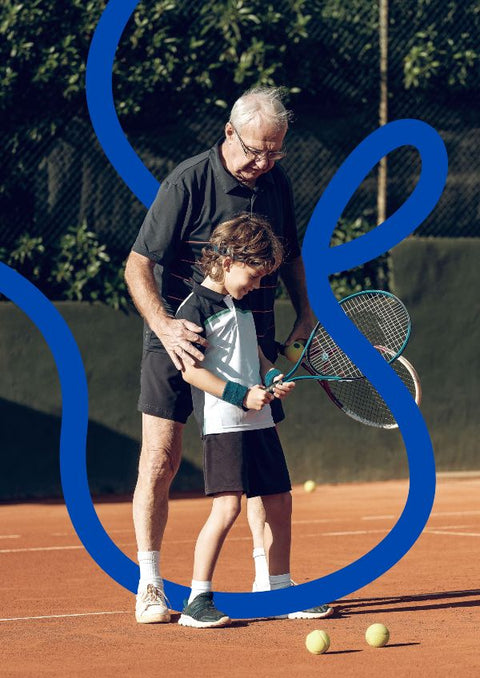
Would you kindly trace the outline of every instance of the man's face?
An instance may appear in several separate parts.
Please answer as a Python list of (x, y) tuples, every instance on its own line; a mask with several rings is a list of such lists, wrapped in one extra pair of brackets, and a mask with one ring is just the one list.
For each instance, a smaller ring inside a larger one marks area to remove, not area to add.
[[(277, 159), (265, 153), (281, 153), (287, 129), (285, 126), (281, 131), (260, 119), (259, 121), (250, 123), (237, 130), (233, 128), (230, 122), (226, 124), (225, 131), (226, 139), (223, 149), (223, 154), (227, 170), (242, 183), (253, 184), (263, 174), (271, 170)], [(264, 153), (261, 155), (252, 153), (249, 149)]]

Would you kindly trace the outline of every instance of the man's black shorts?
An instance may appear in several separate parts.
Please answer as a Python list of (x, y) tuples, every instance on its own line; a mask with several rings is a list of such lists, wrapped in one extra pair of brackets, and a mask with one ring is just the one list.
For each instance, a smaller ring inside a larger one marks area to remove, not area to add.
[(287, 492), (291, 490), (290, 478), (281, 444), (275, 426), (270, 428), (208, 435), (204, 436), (204, 458), (203, 462), (205, 487), (205, 495), (212, 495), (222, 492), (244, 492), (247, 497), (262, 496)]
[[(174, 365), (165, 349), (160, 348), (154, 351), (148, 351), (144, 350), (141, 369), (141, 389), (138, 404), (139, 411), (151, 415), (181, 423), (185, 423), (192, 412), (193, 408), (190, 387), (183, 379), (180, 373)], [(274, 399), (271, 404), (273, 418), (276, 424), (284, 419), (283, 409), (279, 399)]]

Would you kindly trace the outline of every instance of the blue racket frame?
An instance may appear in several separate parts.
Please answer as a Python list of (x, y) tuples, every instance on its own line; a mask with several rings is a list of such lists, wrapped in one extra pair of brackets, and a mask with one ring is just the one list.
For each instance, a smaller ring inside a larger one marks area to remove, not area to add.
[[(314, 368), (306, 357), (310, 346), (317, 332), (318, 327), (321, 327), (321, 323), (317, 322), (308, 339), (298, 360), (292, 368), (283, 379), (282, 382), (291, 381), (311, 380), (322, 381), (347, 381), (352, 382), (361, 379), (365, 379), (364, 375), (349, 377), (320, 373)], [(392, 351), (392, 356), (386, 361), (390, 363), (397, 359), (403, 352), (410, 338), (411, 332), (411, 321), (410, 316), (405, 306), (401, 300), (392, 293), (382, 290), (363, 290), (344, 297), (337, 303), (341, 306), (352, 299), (362, 296), (366, 296), (376, 294), (386, 297), (392, 298), (397, 304), (403, 308), (407, 320), (404, 340), (397, 351)], [(293, 376), (302, 363), (306, 363), (315, 374)], [(266, 390), (273, 392), (275, 385), (273, 385)], [(342, 349), (338, 348), (339, 352)]]

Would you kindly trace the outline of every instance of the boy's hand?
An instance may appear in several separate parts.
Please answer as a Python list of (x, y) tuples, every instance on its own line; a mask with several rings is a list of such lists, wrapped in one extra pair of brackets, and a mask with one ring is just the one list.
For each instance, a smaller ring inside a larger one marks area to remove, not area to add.
[(285, 376), (282, 374), (277, 376), (274, 380), (274, 386), (273, 395), (278, 398), (282, 399), (288, 395), (295, 387), (295, 382), (290, 381), (284, 382), (282, 380)]
[(274, 396), (266, 390), (264, 386), (259, 385), (255, 385), (249, 389), (246, 396), (244, 400), (244, 406), (248, 409), (257, 410), (261, 410), (264, 406), (272, 401)]

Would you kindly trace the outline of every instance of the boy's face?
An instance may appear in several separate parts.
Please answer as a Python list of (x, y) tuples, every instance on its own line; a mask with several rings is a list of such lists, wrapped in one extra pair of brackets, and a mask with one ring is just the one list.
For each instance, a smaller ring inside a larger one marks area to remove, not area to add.
[(265, 274), (263, 270), (257, 267), (253, 267), (241, 262), (233, 261), (227, 257), (224, 261), (224, 279), (223, 284), (226, 292), (234, 298), (238, 300), (242, 298), (251, 291), (260, 287), (261, 280)]

